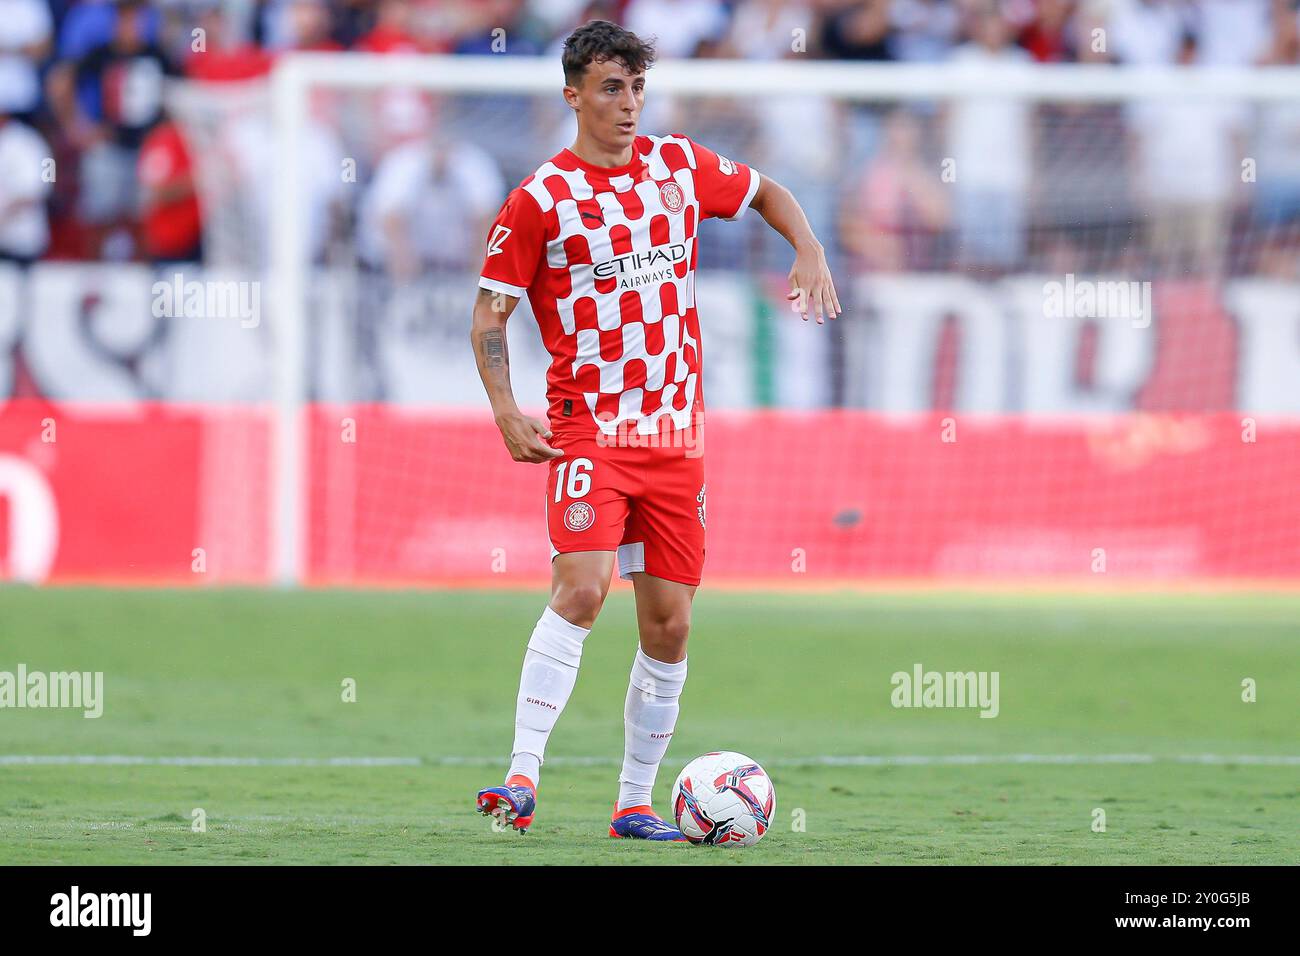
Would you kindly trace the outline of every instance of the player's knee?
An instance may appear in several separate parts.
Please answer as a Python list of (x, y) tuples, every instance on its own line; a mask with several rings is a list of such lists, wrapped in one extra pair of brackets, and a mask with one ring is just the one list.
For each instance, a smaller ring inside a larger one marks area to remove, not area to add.
[(669, 663), (676, 663), (685, 657), (685, 651), (691, 623), (689, 611), (685, 611), (657, 616), (642, 627), (641, 642), (645, 653), (653, 659)]
[(602, 607), (606, 591), (597, 583), (567, 583), (555, 587), (551, 602), (552, 609), (568, 622), (578, 627), (591, 628)]

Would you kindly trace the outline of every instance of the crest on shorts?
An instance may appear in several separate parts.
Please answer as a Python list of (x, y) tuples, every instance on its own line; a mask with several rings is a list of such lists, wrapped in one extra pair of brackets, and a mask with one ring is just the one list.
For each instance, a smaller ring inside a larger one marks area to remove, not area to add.
[(684, 207), (685, 199), (681, 187), (674, 181), (670, 181), (661, 184), (659, 188), (662, 204), (671, 213), (680, 213)]
[(566, 509), (563, 520), (566, 528), (571, 531), (576, 532), (584, 531), (591, 527), (594, 522), (594, 509), (588, 504), (584, 502), (575, 502)]

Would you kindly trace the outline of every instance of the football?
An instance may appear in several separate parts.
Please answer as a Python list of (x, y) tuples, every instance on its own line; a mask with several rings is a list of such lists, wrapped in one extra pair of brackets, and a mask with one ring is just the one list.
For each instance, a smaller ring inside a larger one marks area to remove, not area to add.
[(775, 810), (775, 789), (770, 779), (759, 764), (745, 755), (733, 752), (711, 752), (692, 760), (681, 772), (673, 787), (671, 805), (677, 826), (690, 842), (709, 845), (751, 846), (760, 840), (771, 824)]

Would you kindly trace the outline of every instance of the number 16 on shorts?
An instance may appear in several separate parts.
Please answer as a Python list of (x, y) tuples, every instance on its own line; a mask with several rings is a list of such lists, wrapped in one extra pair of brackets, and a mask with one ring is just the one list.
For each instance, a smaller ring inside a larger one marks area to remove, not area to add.
[(592, 487), (592, 473), (595, 466), (590, 458), (580, 457), (562, 461), (556, 466), (553, 504), (559, 506), (569, 502), (563, 510), (563, 522), (566, 529), (572, 532), (581, 532), (591, 528), (595, 521), (594, 507), (589, 501), (580, 500), (587, 497)]

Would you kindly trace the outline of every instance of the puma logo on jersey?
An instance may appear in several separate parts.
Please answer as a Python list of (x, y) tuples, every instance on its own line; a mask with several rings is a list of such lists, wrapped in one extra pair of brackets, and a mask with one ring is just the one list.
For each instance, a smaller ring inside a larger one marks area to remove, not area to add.
[(585, 211), (581, 211), (581, 217), (584, 219), (590, 219), (599, 223), (603, 226), (605, 222), (602, 215)]
[(508, 227), (497, 224), (494, 228), (488, 242), (487, 251), (487, 258), (503, 252), (501, 245), (507, 237), (511, 234), (512, 230)]

